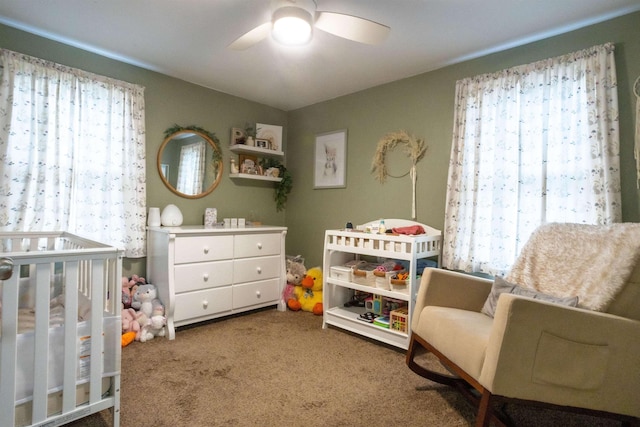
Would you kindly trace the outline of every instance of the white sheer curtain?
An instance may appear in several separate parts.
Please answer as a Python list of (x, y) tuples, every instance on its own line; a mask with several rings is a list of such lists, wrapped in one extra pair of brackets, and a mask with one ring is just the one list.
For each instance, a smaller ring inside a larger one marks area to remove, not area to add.
[(490, 74), (457, 81), (453, 137), (448, 181), (443, 252), (443, 265), (447, 268), (498, 275), (507, 272), (524, 244), (537, 225), (548, 222), (570, 222), (594, 224), (606, 224), (621, 221), (617, 87), (613, 44), (606, 44), (570, 54)]
[(205, 170), (205, 164), (206, 144), (203, 140), (199, 142), (193, 143), (181, 147), (179, 166), (178, 172), (177, 190), (188, 195), (195, 195), (202, 192)]
[(10, 231), (68, 231), (125, 249), (127, 258), (145, 256), (145, 229), (146, 205), (144, 94), (143, 87), (111, 79), (7, 50), (1, 48), (0, 56), (0, 229)]

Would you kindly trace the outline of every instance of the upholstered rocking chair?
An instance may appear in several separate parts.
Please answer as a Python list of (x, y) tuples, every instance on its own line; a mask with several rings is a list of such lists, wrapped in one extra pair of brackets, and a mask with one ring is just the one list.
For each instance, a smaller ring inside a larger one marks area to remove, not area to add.
[[(532, 235), (507, 277), (490, 280), (466, 274), (439, 269), (426, 269), (422, 277), (411, 325), (412, 331), (406, 362), (413, 371), (428, 379), (455, 387), (478, 407), (476, 426), (510, 425), (510, 421), (498, 407), (498, 403), (513, 402), (538, 405), (619, 419), (625, 425), (640, 425), (640, 223), (603, 226), (568, 224), (550, 224), (542, 226)], [(434, 354), (447, 369), (445, 374), (426, 369), (416, 361), (417, 352), (421, 347)]]

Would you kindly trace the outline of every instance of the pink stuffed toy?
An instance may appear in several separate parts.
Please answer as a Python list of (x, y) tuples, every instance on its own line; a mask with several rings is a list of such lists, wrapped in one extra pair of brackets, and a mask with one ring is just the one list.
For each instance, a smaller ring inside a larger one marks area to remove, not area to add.
[(133, 298), (138, 286), (146, 284), (145, 278), (134, 274), (131, 278), (122, 277), (122, 302), (125, 308), (130, 308), (133, 301)]
[(122, 309), (122, 333), (132, 332), (136, 332), (136, 340), (138, 340), (141, 328), (138, 319), (138, 313), (132, 308)]

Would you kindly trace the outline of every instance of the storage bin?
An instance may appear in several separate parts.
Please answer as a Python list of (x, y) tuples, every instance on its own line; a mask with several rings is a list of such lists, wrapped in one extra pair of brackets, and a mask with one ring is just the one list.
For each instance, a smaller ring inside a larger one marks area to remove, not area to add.
[(404, 279), (398, 278), (398, 272), (393, 272), (396, 273), (389, 277), (389, 284), (390, 290), (406, 293), (410, 292), (409, 291), (409, 278)]
[(390, 288), (390, 278), (393, 276), (404, 272), (404, 270), (386, 271), (377, 271), (375, 269), (373, 273), (375, 277), (375, 286), (380, 289), (389, 290)]
[(338, 280), (351, 282), (352, 278), (352, 270), (350, 267), (342, 266), (332, 266), (330, 269), (330, 277)]
[(375, 279), (374, 270), (377, 266), (370, 264), (365, 265), (361, 265), (355, 268), (352, 273), (353, 278), (353, 282), (363, 285), (370, 286), (375, 286)]

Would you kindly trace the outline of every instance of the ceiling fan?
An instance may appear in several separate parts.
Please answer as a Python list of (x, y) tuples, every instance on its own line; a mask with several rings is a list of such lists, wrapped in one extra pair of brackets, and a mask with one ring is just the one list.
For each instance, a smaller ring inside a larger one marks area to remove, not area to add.
[(235, 50), (244, 50), (267, 38), (270, 32), (277, 41), (285, 44), (296, 45), (307, 43), (311, 38), (314, 27), (318, 29), (343, 38), (366, 44), (377, 44), (382, 42), (391, 30), (388, 26), (363, 18), (335, 12), (317, 11), (315, 0), (271, 0), (272, 20), (262, 24), (246, 33), (231, 43), (228, 47)]

